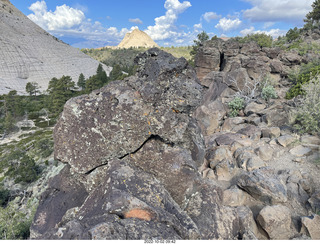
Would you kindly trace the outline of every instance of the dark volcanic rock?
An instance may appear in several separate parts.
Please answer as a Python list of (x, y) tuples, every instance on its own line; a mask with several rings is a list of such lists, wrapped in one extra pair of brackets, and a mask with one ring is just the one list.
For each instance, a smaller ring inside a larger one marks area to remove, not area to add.
[(77, 207), (80, 207), (83, 203), (88, 195), (88, 194), (83, 184), (82, 184), (75, 178), (70, 174), (70, 167), (66, 166), (61, 172), (60, 174), (55, 177), (49, 182), (49, 186), (43, 194), (41, 198), (37, 212), (34, 219), (34, 222), (31, 228), (31, 237), (36, 239), (41, 235), (47, 231), (55, 227), (57, 223), (61, 221), (67, 210)]
[[(65, 216), (62, 220), (57, 218), (53, 219), (49, 229), (38, 231), (37, 239), (147, 239), (195, 239), (199, 237), (199, 233), (197, 227), (191, 219), (183, 212), (156, 178), (145, 172), (118, 160), (110, 161), (106, 168), (101, 168), (105, 173), (104, 182), (92, 191), (80, 207), (75, 210), (73, 215)], [(56, 206), (50, 206), (51, 210), (48, 208), (45, 214), (49, 213), (54, 214), (59, 213), (59, 205), (57, 202)], [(36, 220), (40, 218), (36, 216)]]
[[(188, 127), (191, 121), (189, 115), (201, 101), (202, 93), (202, 86), (198, 82), (194, 71), (190, 69), (185, 59), (178, 59), (156, 48), (148, 51), (136, 58), (136, 62), (141, 65), (136, 77), (132, 77), (124, 81), (117, 81), (101, 89), (86, 95), (69, 100), (65, 106), (64, 111), (54, 130), (55, 150), (55, 157), (61, 161), (69, 163), (74, 170), (79, 173), (86, 173), (114, 158), (122, 158), (138, 149), (151, 137), (158, 136), (167, 143), (178, 144), (191, 150), (196, 147), (189, 141), (195, 133), (188, 133)], [(193, 142), (200, 143), (201, 138), (193, 138)], [(198, 163), (202, 165), (202, 160), (198, 157)], [(196, 145), (198, 151), (202, 145)]]
[(240, 177), (238, 181), (238, 186), (245, 191), (255, 198), (260, 200), (269, 204), (282, 203), (287, 202), (287, 189), (285, 184), (279, 179), (272, 170), (266, 167), (267, 168), (263, 168), (254, 170), (248, 174), (245, 174)]

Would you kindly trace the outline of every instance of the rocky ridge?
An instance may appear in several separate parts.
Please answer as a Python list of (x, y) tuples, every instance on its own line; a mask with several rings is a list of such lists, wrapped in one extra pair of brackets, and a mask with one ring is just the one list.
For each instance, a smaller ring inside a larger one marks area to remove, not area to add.
[[(27, 82), (36, 82), (41, 86), (41, 90), (46, 90), (49, 82), (53, 77), (61, 78), (64, 74), (66, 76), (71, 76), (74, 81), (78, 80), (80, 73), (83, 73), (87, 78), (95, 74), (98, 66), (99, 62), (82, 53), (82, 52), (60, 41), (39, 27), (17, 9), (7, 0), (0, 0), (0, 52), (1, 56), (0, 67), (0, 94), (5, 94), (12, 90), (17, 90), (19, 94), (24, 94)], [(109, 74), (111, 68), (104, 65), (105, 71)]]
[[(319, 204), (320, 168), (312, 162), (319, 157), (320, 139), (315, 136), (294, 134), (289, 125), (289, 112), (294, 107), (290, 101), (286, 102), (283, 97), (287, 88), (286, 77), (287, 71), (307, 58), (294, 53), (285, 53), (278, 49), (262, 49), (253, 43), (241, 45), (231, 42), (218, 41), (209, 41), (200, 51), (196, 59), (197, 75), (184, 59), (177, 59), (157, 49), (152, 49), (138, 56), (135, 61), (139, 66), (137, 75), (111, 84), (92, 93), (68, 101), (54, 131), (55, 147), (55, 157), (67, 165), (59, 175), (52, 179), (47, 190), (42, 196), (31, 230), (31, 238), (38, 239), (236, 239), (319, 239)], [(261, 98), (258, 88), (251, 96), (246, 107), (238, 117), (230, 118), (227, 103), (238, 93), (248, 86), (252, 90), (263, 74), (268, 74), (277, 79), (278, 98), (267, 101)], [(282, 67), (274, 70), (272, 64)]]

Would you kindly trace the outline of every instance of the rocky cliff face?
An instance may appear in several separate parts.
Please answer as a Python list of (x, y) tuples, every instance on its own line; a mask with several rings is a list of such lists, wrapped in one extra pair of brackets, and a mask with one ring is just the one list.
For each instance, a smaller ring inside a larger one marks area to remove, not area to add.
[[(122, 81), (116, 81), (105, 87), (91, 93), (68, 101), (54, 131), (55, 147), (55, 158), (67, 164), (62, 172), (51, 181), (47, 190), (42, 196), (31, 230), (31, 238), (37, 239), (295, 239), (319, 238), (319, 216), (315, 214), (319, 208), (320, 171), (311, 161), (319, 155), (320, 138), (308, 135), (299, 136), (292, 133), (286, 124), (289, 107), (281, 98), (268, 101), (260, 99), (258, 94), (252, 99), (239, 117), (229, 118), (227, 103), (238, 92), (262, 70), (272, 72), (270, 65), (272, 55), (280, 55), (277, 50), (269, 50), (265, 56), (259, 57), (261, 49), (253, 45), (241, 47), (233, 45), (221, 55), (217, 51), (224, 45), (220, 42), (216, 45), (208, 44), (199, 55), (197, 65), (201, 82), (185, 59), (178, 59), (156, 48), (139, 55), (135, 61), (139, 66), (137, 74)], [(292, 58), (285, 52), (283, 60), (302, 60), (297, 56)], [(248, 60), (243, 53), (248, 48), (253, 56)], [(269, 62), (260, 62), (258, 67), (250, 67), (264, 57)], [(212, 60), (216, 57), (217, 65), (212, 61), (204, 61), (206, 57)], [(229, 82), (227, 78), (233, 74), (235, 81)], [(230, 63), (229, 55), (237, 58)], [(244, 59), (248, 66), (241, 66)], [(256, 61), (249, 66), (251, 58)], [(240, 63), (239, 55), (244, 58)]]
[[(1, 57), (0, 70), (0, 94), (8, 93), (11, 90), (16, 90), (20, 93), (25, 93), (25, 87), (27, 82), (36, 82), (41, 86), (41, 90), (46, 90), (49, 82), (53, 77), (59, 78), (65, 75), (71, 76), (74, 81), (77, 81), (81, 72), (88, 78), (96, 73), (99, 62), (93, 59), (74, 48), (60, 41), (46, 32), (30, 20), (17, 9), (8, 0), (0, 0), (0, 53)], [(112, 68), (103, 66), (108, 74)]]

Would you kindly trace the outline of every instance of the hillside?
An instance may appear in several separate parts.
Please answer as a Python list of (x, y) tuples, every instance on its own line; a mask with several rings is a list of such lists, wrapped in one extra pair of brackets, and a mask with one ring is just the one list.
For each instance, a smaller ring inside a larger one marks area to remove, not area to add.
[[(25, 87), (28, 82), (35, 82), (39, 84), (42, 90), (46, 90), (49, 82), (53, 77), (61, 78), (64, 75), (70, 75), (74, 81), (77, 81), (80, 73), (84, 73), (87, 78), (95, 73), (99, 63), (78, 50), (60, 41), (39, 27), (17, 9), (8, 0), (0, 0), (0, 51), (1, 55), (0, 76), (0, 94), (5, 94), (12, 90), (17, 90), (20, 94), (25, 92)], [(105, 66), (105, 70), (109, 73), (111, 69)]]
[[(136, 55), (147, 50), (149, 48), (143, 48), (139, 48), (119, 49), (108, 48), (92, 49), (82, 49), (81, 51), (93, 58), (107, 65), (113, 67), (116, 63), (123, 67), (129, 67), (133, 65), (133, 61)], [(171, 54), (177, 58), (183, 57), (190, 61), (191, 57), (190, 52), (193, 49), (190, 45), (185, 47), (160, 47), (160, 49), (167, 52)]]

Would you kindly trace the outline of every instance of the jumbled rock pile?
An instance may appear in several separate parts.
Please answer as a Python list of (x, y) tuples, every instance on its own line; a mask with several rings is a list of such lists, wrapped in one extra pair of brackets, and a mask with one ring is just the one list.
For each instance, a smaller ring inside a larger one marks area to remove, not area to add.
[(299, 136), (291, 133), (289, 129), (269, 122), (268, 117), (274, 111), (286, 114), (286, 107), (276, 100), (252, 103), (240, 117), (228, 118), (226, 102), (234, 93), (234, 87), (225, 82), (210, 82), (208, 89), (201, 85), (194, 70), (190, 67), (185, 59), (178, 59), (158, 49), (154, 48), (138, 56), (135, 61), (139, 66), (137, 74), (122, 81), (116, 81), (101, 89), (68, 101), (54, 131), (55, 158), (67, 164), (59, 175), (52, 179), (47, 190), (42, 196), (31, 230), (31, 239), (244, 239), (290, 239), (317, 238), (319, 197), (320, 175), (319, 168), (310, 162), (318, 151), (320, 143), (316, 136)]

